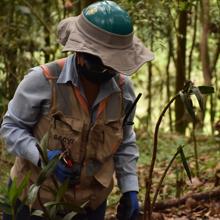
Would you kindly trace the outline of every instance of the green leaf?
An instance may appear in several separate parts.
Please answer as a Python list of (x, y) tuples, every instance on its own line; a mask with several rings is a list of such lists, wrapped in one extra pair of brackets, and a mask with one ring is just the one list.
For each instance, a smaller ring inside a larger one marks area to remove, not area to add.
[(11, 215), (12, 211), (11, 208), (12, 208), (7, 202), (5, 198), (5, 196), (0, 195), (0, 210), (1, 210), (10, 215)]
[(191, 174), (187, 161), (183, 150), (183, 146), (179, 146), (178, 149), (178, 150), (180, 154), (183, 165), (187, 175), (191, 183), (192, 183)]
[(63, 197), (68, 188), (69, 184), (69, 181), (68, 180), (64, 182), (59, 188), (56, 195), (56, 201), (61, 201), (61, 200)]
[(15, 178), (12, 182), (11, 186), (9, 187), (8, 194), (8, 199), (9, 203), (13, 208), (15, 205), (16, 201), (22, 193), (24, 189), (25, 189), (28, 184), (29, 179), (30, 175), (30, 173), (28, 173), (24, 178), (21, 183), (17, 186), (17, 179)]
[(202, 94), (210, 94), (214, 93), (214, 87), (210, 86), (198, 86), (198, 88)]
[(55, 205), (58, 205), (62, 203), (56, 201), (52, 201), (50, 202), (46, 202), (44, 205), (44, 206), (49, 208)]
[(48, 162), (47, 150), (48, 148), (48, 139), (49, 135), (48, 137), (48, 131), (42, 138), (40, 144), (40, 149), (38, 149), (40, 153), (41, 157), (42, 158), (44, 163), (47, 164)]
[(41, 185), (47, 178), (49, 176), (52, 174), (56, 166), (59, 161), (59, 157), (58, 159), (59, 156), (54, 157), (45, 167), (43, 167), (40, 173), (36, 182), (36, 185)]
[(192, 93), (195, 94), (196, 97), (198, 101), (201, 111), (205, 112), (204, 111), (204, 103), (202, 94), (199, 89), (200, 88), (194, 87), (192, 89)]
[(189, 3), (188, 2), (180, 1), (178, 7), (178, 8), (180, 11), (184, 11), (188, 10), (189, 6)]
[(70, 220), (75, 216), (76, 216), (77, 213), (73, 211), (64, 216), (63, 220)]
[(10, 205), (13, 206), (16, 200), (16, 196), (17, 186), (16, 187), (17, 183), (17, 179), (15, 178), (12, 182), (9, 188), (8, 195), (8, 200)]
[(36, 210), (32, 212), (31, 215), (42, 217), (44, 217), (44, 212), (41, 210)]
[(37, 197), (37, 195), (39, 191), (41, 186), (34, 184), (33, 183), (30, 187), (28, 192), (27, 203), (30, 204), (31, 207), (35, 201)]
[(17, 198), (21, 195), (23, 191), (27, 186), (29, 182), (30, 176), (30, 172), (28, 172), (26, 176), (24, 178), (20, 184), (17, 189)]
[(0, 195), (0, 202), (5, 202), (6, 199), (4, 195)]
[(51, 218), (51, 219), (55, 219), (56, 218), (57, 210), (58, 210), (57, 205), (52, 205), (54, 206), (51, 206), (49, 210), (49, 214)]
[(57, 210), (62, 210), (65, 206), (65, 210), (73, 211), (77, 213), (83, 213), (85, 212), (84, 208), (82, 208), (87, 204), (89, 203), (87, 202), (86, 201), (85, 205), (84, 204), (80, 207), (72, 204), (73, 203), (63, 202), (51, 201), (53, 202), (48, 202), (44, 204), (44, 206), (50, 209), (51, 207), (56, 206), (57, 208)]
[(187, 111), (191, 117), (194, 122), (196, 121), (196, 118), (193, 106), (192, 101), (189, 95), (180, 91), (179, 94), (182, 101)]

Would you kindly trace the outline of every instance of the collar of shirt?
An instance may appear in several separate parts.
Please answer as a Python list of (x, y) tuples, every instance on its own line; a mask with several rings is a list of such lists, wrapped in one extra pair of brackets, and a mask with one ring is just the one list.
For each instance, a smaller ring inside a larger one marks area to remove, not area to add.
[[(58, 84), (64, 84), (68, 82), (71, 82), (73, 85), (74, 86), (79, 88), (80, 90), (81, 95), (86, 99), (84, 91), (79, 79), (75, 63), (76, 59), (75, 60), (75, 55), (70, 55), (67, 59), (61, 72), (59, 77), (57, 81)], [(114, 78), (112, 78), (107, 82), (101, 85), (99, 93), (92, 107), (94, 107), (104, 99), (109, 96), (113, 93), (121, 91), (120, 90), (120, 89)]]

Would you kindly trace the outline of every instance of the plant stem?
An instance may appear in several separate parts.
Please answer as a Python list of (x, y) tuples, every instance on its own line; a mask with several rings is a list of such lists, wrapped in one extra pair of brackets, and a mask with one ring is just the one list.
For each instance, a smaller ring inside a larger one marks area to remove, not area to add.
[(179, 148), (169, 163), (164, 172), (159, 182), (157, 188), (156, 186), (156, 191), (153, 198), (152, 204), (152, 208), (153, 208), (156, 202), (158, 194), (159, 194), (164, 178), (165, 178), (168, 171), (176, 157), (179, 153)]
[(12, 212), (12, 220), (16, 220), (15, 217), (16, 216), (15, 211), (15, 207), (13, 207)]
[(40, 192), (41, 188), (40, 186), (39, 192), (38, 190), (37, 196), (39, 203), (45, 215), (46, 219), (51, 220), (50, 216), (48, 211), (41, 200)]
[(192, 135), (194, 146), (194, 154), (195, 158), (196, 172), (196, 176), (199, 177), (200, 176), (199, 167), (198, 157), (197, 142), (195, 132), (195, 123), (193, 123), (193, 128)]
[(152, 180), (154, 167), (156, 161), (157, 151), (158, 137), (159, 127), (164, 115), (170, 106), (176, 99), (179, 95), (179, 93), (173, 97), (165, 107), (161, 113), (159, 118), (157, 122), (155, 127), (154, 138), (153, 150), (149, 173), (148, 179), (146, 181), (146, 190), (144, 208), (144, 220), (146, 219), (151, 220), (152, 210), (152, 208), (150, 194), (152, 184)]

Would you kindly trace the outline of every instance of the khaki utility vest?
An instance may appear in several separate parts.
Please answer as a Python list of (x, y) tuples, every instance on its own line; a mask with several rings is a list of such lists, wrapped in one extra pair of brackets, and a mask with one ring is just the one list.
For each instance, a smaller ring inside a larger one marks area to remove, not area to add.
[[(52, 89), (51, 106), (48, 115), (42, 115), (38, 123), (35, 127), (33, 134), (40, 142), (44, 135), (48, 135), (48, 150), (61, 149), (61, 144), (70, 151), (73, 159), (73, 163), (80, 163), (82, 167), (80, 178), (80, 183), (75, 186), (69, 188), (64, 197), (65, 200), (78, 206), (87, 202), (90, 207), (95, 209), (105, 200), (112, 190), (113, 186), (114, 161), (113, 156), (122, 141), (123, 136), (122, 125), (124, 114), (122, 98), (122, 92), (115, 92), (101, 102), (98, 107), (96, 121), (92, 124), (90, 115), (86, 101), (81, 95), (79, 89), (70, 84), (57, 84), (56, 81), (62, 69), (65, 59), (63, 59), (41, 66), (45, 76), (49, 81)], [(16, 157), (15, 163), (11, 170), (11, 179), (16, 178), (21, 181), (28, 172), (31, 170), (30, 185), (34, 183), (39, 175), (40, 169), (28, 161), (19, 157)], [(49, 177), (43, 184), (41, 188), (40, 194), (42, 202), (54, 201), (53, 196), (47, 187), (54, 187), (52, 180)], [(121, 89), (123, 84), (123, 79), (120, 75), (116, 80)], [(39, 201), (36, 201), (32, 208), (41, 209)], [(22, 198), (27, 195), (27, 188), (23, 193)]]

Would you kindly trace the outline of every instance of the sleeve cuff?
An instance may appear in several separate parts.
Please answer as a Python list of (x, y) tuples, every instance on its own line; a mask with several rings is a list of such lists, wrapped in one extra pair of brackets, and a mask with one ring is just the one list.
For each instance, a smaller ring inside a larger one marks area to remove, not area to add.
[(27, 148), (27, 150), (25, 154), (27, 155), (24, 157), (36, 166), (38, 166), (38, 164), (40, 157), (39, 152), (36, 146), (36, 145), (35, 141), (32, 146), (32, 147)]
[(125, 176), (118, 178), (118, 185), (121, 191), (121, 193), (124, 193), (130, 191), (137, 191), (137, 192), (139, 191), (138, 180), (137, 176), (132, 175), (129, 175)]

